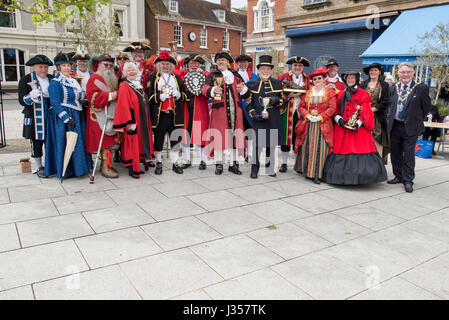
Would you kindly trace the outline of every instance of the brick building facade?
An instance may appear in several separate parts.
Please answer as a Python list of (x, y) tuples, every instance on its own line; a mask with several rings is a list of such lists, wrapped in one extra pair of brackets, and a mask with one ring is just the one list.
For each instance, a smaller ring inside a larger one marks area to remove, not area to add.
[(145, 11), (145, 21), (146, 35), (150, 42), (154, 53), (164, 49), (171, 51), (170, 42), (177, 41), (177, 51), (179, 59), (195, 52), (203, 55), (206, 59), (206, 69), (209, 70), (216, 53), (224, 50), (229, 51), (231, 55), (235, 56), (243, 53), (243, 42), (246, 35), (246, 12), (231, 9), (231, 0), (221, 0), (220, 5), (203, 0), (146, 0)]

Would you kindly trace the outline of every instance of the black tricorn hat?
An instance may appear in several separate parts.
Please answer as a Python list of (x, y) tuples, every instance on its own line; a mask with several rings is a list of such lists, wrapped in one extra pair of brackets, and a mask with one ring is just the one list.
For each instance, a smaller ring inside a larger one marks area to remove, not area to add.
[(243, 54), (240, 55), (235, 58), (235, 62), (238, 63), (236, 62), (243, 61), (252, 62), (253, 60), (250, 56)]
[(28, 66), (32, 66), (36, 64), (46, 64), (49, 66), (53, 66), (53, 63), (47, 56), (39, 54), (30, 58), (26, 63), (25, 65)]
[(376, 62), (372, 63), (372, 64), (368, 66), (363, 68), (364, 73), (368, 75), (369, 75), (370, 69), (375, 68), (379, 69), (381, 73), (382, 76), (384, 73), (384, 69), (382, 65), (379, 63)]
[(55, 65), (57, 66), (62, 64), (67, 63), (73, 64), (74, 62), (71, 55), (67, 53), (59, 52), (55, 58), (53, 60)]
[(329, 61), (327, 63), (326, 67), (330, 67), (328, 66), (334, 65), (339, 66), (338, 62), (337, 60), (332, 58), (333, 59), (329, 59)]
[(292, 65), (290, 64), (296, 63), (300, 63), (304, 65), (305, 67), (309, 67), (311, 64), (309, 60), (307, 58), (303, 57), (294, 56), (290, 58), (289, 58), (286, 63)]
[(195, 61), (201, 63), (199, 64), (203, 64), (205, 63), (205, 59), (200, 55), (196, 53), (194, 53), (184, 59), (184, 65), (186, 65), (191, 61)]
[(259, 64), (257, 65), (257, 69), (258, 69), (262, 66), (268, 66), (272, 68), (274, 68), (274, 65), (272, 63), (272, 57), (268, 55), (261, 55), (259, 59)]
[(88, 53), (84, 46), (80, 45), (77, 47), (77, 51), (73, 53), (72, 58), (74, 61), (79, 60), (90, 60), (91, 58), (91, 57)]
[(228, 60), (230, 62), (228, 63), (233, 63), (234, 61), (232, 57), (229, 53), (225, 52), (220, 52), (215, 55), (215, 62), (220, 58), (224, 58)]
[(102, 54), (102, 55), (95, 57), (92, 60), (93, 62), (98, 63), (105, 61), (113, 63), (115, 62), (115, 58), (114, 58), (108, 54)]
[(360, 81), (361, 75), (359, 70), (351, 70), (343, 72), (342, 71), (341, 77), (344, 83), (347, 85), (347, 76), (350, 75), (356, 75), (356, 85)]
[(133, 52), (133, 51), (141, 49), (142, 50), (151, 50), (151, 47), (147, 44), (143, 42), (132, 42), (130, 46), (127, 47), (122, 51), (127, 52)]

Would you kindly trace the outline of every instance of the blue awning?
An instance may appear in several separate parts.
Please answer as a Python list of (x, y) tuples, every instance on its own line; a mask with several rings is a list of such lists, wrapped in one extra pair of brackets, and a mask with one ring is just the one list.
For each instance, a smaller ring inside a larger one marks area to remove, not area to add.
[(420, 54), (422, 47), (418, 40), (418, 36), (422, 35), (426, 32), (432, 30), (437, 24), (449, 22), (449, 5), (438, 6), (404, 11), (391, 25), (361, 56), (363, 59), (363, 64), (367, 65), (376, 62), (386, 65), (396, 65), (405, 62), (415, 62)]

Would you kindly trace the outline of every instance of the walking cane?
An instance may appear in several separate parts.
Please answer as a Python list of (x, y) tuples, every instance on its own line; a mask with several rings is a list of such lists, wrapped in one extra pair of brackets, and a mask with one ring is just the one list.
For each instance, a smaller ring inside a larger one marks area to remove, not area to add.
[(103, 139), (105, 132), (108, 119), (107, 108), (107, 106), (105, 106), (105, 119), (103, 128), (100, 140), (99, 146), (96, 157), (94, 167), (92, 172), (92, 176), (90, 178), (90, 184), (94, 184), (94, 177), (96, 169), (97, 163), (100, 153)]

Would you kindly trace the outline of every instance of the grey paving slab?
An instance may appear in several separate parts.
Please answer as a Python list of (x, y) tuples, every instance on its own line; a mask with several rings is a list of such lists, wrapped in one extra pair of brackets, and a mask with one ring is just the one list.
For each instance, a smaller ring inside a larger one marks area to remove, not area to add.
[(87, 262), (91, 268), (97, 268), (148, 256), (162, 252), (162, 249), (139, 228), (135, 227), (86, 237), (75, 239), (75, 241)]
[(10, 199), (9, 197), (8, 190), (5, 188), (0, 188), (0, 204), (5, 204), (10, 203)]
[(44, 199), (56, 197), (61, 197), (66, 196), (64, 189), (59, 184), (53, 183), (51, 184), (43, 184), (28, 186), (10, 188), (8, 189), (11, 201), (12, 202), (20, 202), (27, 201)]
[(53, 200), (54, 204), (58, 210), (61, 215), (89, 211), (97, 210), (99, 209), (116, 207), (118, 205), (104, 192), (94, 192), (92, 193), (85, 193), (72, 195), (64, 197), (54, 198)]
[(440, 210), (444, 208), (449, 207), (449, 200), (438, 196), (437, 194), (433, 194), (424, 188), (425, 189), (415, 191), (411, 194), (408, 193), (395, 196), (393, 198), (402, 200), (414, 204), (420, 205), (433, 210), (434, 211)]
[(81, 214), (70, 214), (72, 215), (59, 216), (40, 219), (17, 223), (17, 227), (22, 245), (23, 247), (27, 247), (36, 245), (74, 238), (90, 235), (94, 233), (92, 229)]
[(404, 222), (405, 220), (396, 216), (386, 213), (378, 208), (372, 207), (367, 204), (363, 204), (334, 211), (332, 213), (339, 216), (358, 224), (363, 226), (372, 230), (378, 230)]
[(449, 250), (449, 242), (444, 242), (425, 235), (417, 231), (409, 229), (402, 225), (399, 225), (374, 233), (367, 235), (366, 238), (377, 241), (414, 259), (424, 262), (441, 254)]
[(345, 299), (360, 292), (366, 288), (366, 283), (367, 275), (335, 258), (318, 253), (313, 254), (294, 259), (277, 265), (272, 267), (273, 270), (315, 299)]
[(34, 297), (32, 289), (30, 285), (26, 286), (25, 286), (17, 288), (4, 291), (0, 291), (0, 300), (34, 300)]
[(357, 189), (351, 187), (339, 186), (340, 187), (321, 191), (318, 194), (329, 199), (337, 200), (340, 203), (344, 203), (345, 207), (357, 205), (363, 203), (374, 200), (379, 197), (373, 193), (369, 192), (370, 191), (363, 192)]
[[(90, 193), (118, 189), (115, 185), (110, 182), (110, 180), (105, 178), (100, 175), (95, 175), (95, 184), (90, 184), (88, 176), (80, 177), (72, 177), (67, 179), (61, 184), (68, 194), (71, 195), (79, 193)], [(52, 180), (56, 182), (59, 181), (54, 178), (47, 180)]]
[(320, 189), (310, 184), (309, 181), (304, 181), (303, 179), (299, 179), (295, 177), (296, 178), (267, 183), (264, 185), (270, 189), (278, 191), (285, 195), (292, 196), (299, 195), (319, 191)]
[(418, 265), (420, 261), (388, 246), (388, 245), (374, 241), (365, 237), (362, 237), (331, 247), (321, 250), (322, 254), (334, 257), (369, 275), (373, 279), (378, 279), (378, 281), (383, 281), (398, 275)]
[(350, 298), (350, 300), (440, 300), (441, 298), (409, 282), (404, 280), (399, 277), (395, 277), (369, 289)]
[(270, 269), (263, 269), (204, 288), (208, 295), (215, 300), (294, 300), (311, 300), (311, 297), (287, 281), (278, 274)]
[(186, 197), (203, 208), (208, 211), (214, 211), (238, 207), (243, 205), (250, 204), (248, 201), (226, 190), (217, 191), (201, 194)]
[(22, 152), (20, 153), (0, 153), (0, 162), (2, 166), (15, 165), (19, 166), (20, 164), (20, 159), (25, 158), (30, 158), (30, 152)]
[(210, 191), (201, 185), (191, 180), (186, 180), (184, 181), (180, 181), (157, 184), (153, 185), (153, 189), (154, 188), (167, 197), (171, 198), (176, 197), (205, 193)]
[(9, 188), (23, 186), (40, 185), (41, 183), (37, 175), (31, 174), (23, 174), (25, 175), (7, 176), (0, 177), (0, 184), (1, 186)]
[(203, 289), (199, 289), (201, 290), (197, 290), (180, 295), (170, 299), (171, 300), (212, 300), (211, 297), (206, 294)]
[(323, 213), (328, 212), (342, 208), (347, 207), (343, 202), (327, 197), (320, 195), (320, 191), (315, 193), (312, 193), (301, 195), (285, 198), (283, 200), (291, 204), (309, 212), (315, 214)]
[(267, 187), (264, 185), (255, 185), (251, 186), (230, 189), (229, 191), (238, 196), (252, 203), (262, 202), (277, 199), (282, 198), (286, 196), (285, 194)]
[(403, 224), (404, 227), (418, 231), (421, 233), (449, 244), (449, 210), (447, 209), (442, 211), (433, 213), (416, 219)]
[(151, 186), (147, 185), (143, 185), (145, 186), (141, 186), (110, 191), (105, 191), (113, 200), (115, 202), (120, 205), (131, 204), (149, 201), (164, 198), (164, 196)]
[(159, 200), (149, 201), (139, 203), (139, 206), (142, 208), (155, 219), (158, 221), (162, 221), (200, 214), (206, 212), (205, 210), (190, 200), (184, 197), (180, 197), (178, 198), (160, 198)]
[[(119, 189), (130, 188), (134, 187), (139, 186), (151, 185), (161, 183), (154, 174), (150, 173), (148, 172), (150, 171), (145, 172), (145, 174), (141, 174), (139, 179), (135, 179), (129, 176), (127, 169), (125, 173), (124, 169), (123, 172), (119, 170), (119, 178), (117, 179), (109, 179), (109, 181)], [(119, 167), (118, 165), (117, 168)]]
[(155, 222), (155, 220), (139, 207), (135, 204), (121, 205), (113, 209), (109, 208), (91, 211), (83, 213), (84, 216), (96, 233), (111, 231)]
[(162, 183), (166, 183), (182, 181), (195, 179), (199, 177), (198, 176), (188, 170), (184, 170), (183, 174), (178, 174), (173, 171), (172, 170), (172, 164), (168, 162), (164, 163), (164, 161), (163, 160), (164, 165), (163, 172), (161, 175), (157, 175), (156, 177), (158, 181)]
[(243, 207), (240, 207), (202, 214), (197, 216), (202, 221), (225, 236), (241, 233), (269, 226), (271, 223), (248, 211)]
[(264, 246), (287, 260), (313, 252), (333, 245), (332, 243), (308, 232), (291, 223), (279, 224), (273, 228), (266, 228), (248, 233), (249, 236)]
[(286, 202), (282, 200), (270, 200), (272, 201), (258, 203), (249, 205), (243, 207), (243, 209), (254, 214), (255, 214), (273, 224), (277, 224), (291, 221), (307, 217), (313, 215), (309, 212), (301, 209)]
[(281, 257), (275, 254), (253, 240), (244, 235), (238, 235), (190, 247), (204, 261), (226, 279), (261, 269), (278, 263), (284, 261)]
[(59, 277), (83, 271), (88, 269), (86, 264), (79, 251), (73, 241), (64, 241), (50, 244), (1, 253), (0, 258), (0, 290), (5, 290)]
[(142, 226), (142, 229), (165, 250), (167, 251), (189, 246), (216, 239), (221, 237), (221, 235), (196, 217), (186, 217), (178, 219)]
[(160, 254), (146, 258), (120, 264), (120, 266), (127, 276), (144, 299), (168, 299), (221, 281), (224, 279), (220, 276), (188, 249), (182, 249), (174, 251)]
[(33, 285), (36, 298), (36, 300), (137, 300), (141, 299), (137, 292), (133, 287), (122, 271), (118, 266), (111, 266), (105, 268), (84, 272), (66, 277), (39, 283)]
[(425, 263), (420, 265), (413, 269), (400, 275), (400, 277), (446, 300), (449, 299), (449, 279), (448, 275), (449, 265), (449, 253), (440, 256)]
[(401, 200), (397, 198), (387, 197), (389, 198), (384, 198), (367, 203), (366, 205), (374, 208), (379, 209), (389, 214), (408, 220), (427, 214), (433, 210), (405, 200)]
[(215, 191), (228, 189), (242, 187), (246, 186), (246, 184), (233, 178), (234, 177), (226, 176), (210, 176), (199, 179), (194, 179), (193, 181), (198, 184), (206, 188), (210, 191)]
[(372, 232), (370, 229), (333, 214), (329, 213), (314, 216), (294, 221), (292, 222), (300, 227), (321, 237), (335, 244), (350, 240)]
[(59, 214), (55, 207), (50, 199), (41, 199), (43, 200), (38, 200), (15, 203), (10, 204), (0, 205), (0, 224), (5, 224), (37, 219), (54, 216), (58, 216)]
[(9, 224), (7, 225), (0, 225), (0, 252), (8, 251), (20, 248), (20, 244), (15, 224)]
[(3, 167), (0, 167), (0, 177), (3, 177), (4, 176), (4, 172)]
[[(4, 176), (22, 175), (22, 173), (19, 164), (15, 165), (5, 166), (2, 167), (3, 175)], [(30, 174), (32, 173), (28, 173), (26, 174)]]

